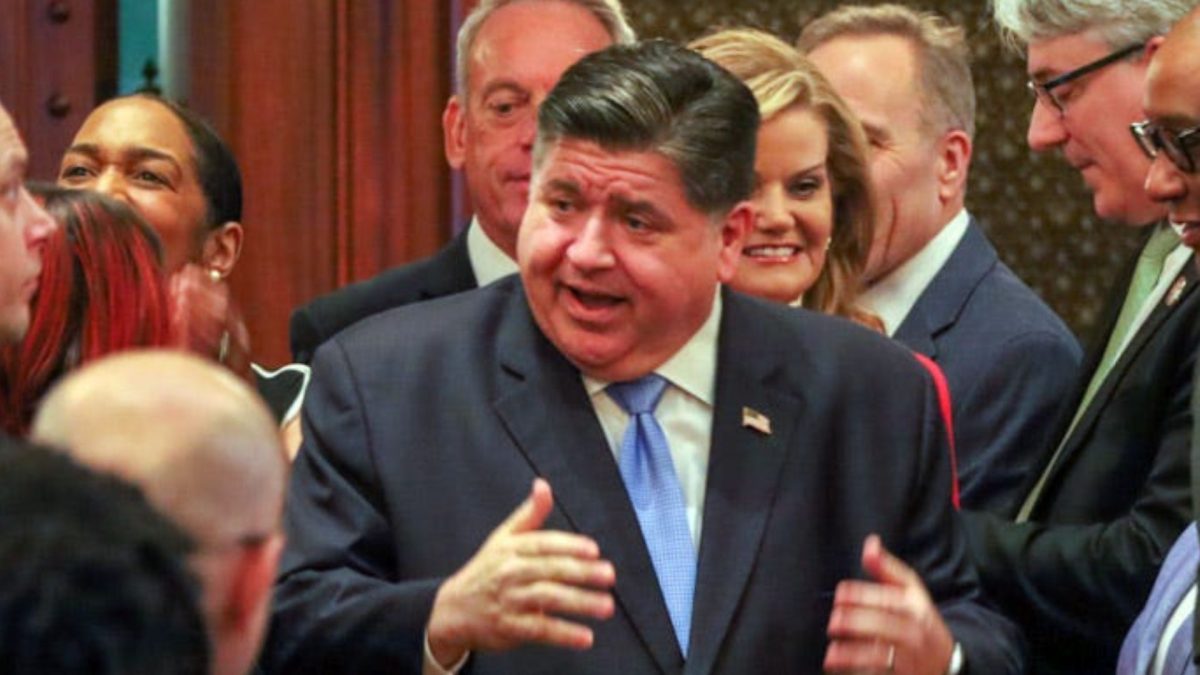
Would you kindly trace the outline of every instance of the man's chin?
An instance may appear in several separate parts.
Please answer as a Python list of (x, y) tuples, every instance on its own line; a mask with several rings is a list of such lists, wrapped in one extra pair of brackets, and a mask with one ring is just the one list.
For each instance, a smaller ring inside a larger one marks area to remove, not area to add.
[(1152, 203), (1130, 203), (1125, 200), (1117, 199), (1103, 191), (1096, 191), (1093, 196), (1093, 209), (1097, 217), (1104, 221), (1136, 228), (1144, 227), (1159, 222), (1166, 217), (1166, 209)]

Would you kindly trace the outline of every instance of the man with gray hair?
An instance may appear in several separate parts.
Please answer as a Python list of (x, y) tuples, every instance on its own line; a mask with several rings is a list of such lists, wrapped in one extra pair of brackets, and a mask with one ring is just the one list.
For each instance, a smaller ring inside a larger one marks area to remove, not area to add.
[(230, 372), (208, 361), (177, 351), (132, 351), (101, 359), (69, 375), (46, 397), (33, 424), (34, 439), (61, 448), (90, 468), (112, 473), (140, 487), (153, 505), (178, 524), (198, 546), (190, 561), (203, 586), (202, 609), (213, 648), (212, 675), (245, 675), (253, 667), (265, 628), (271, 588), (283, 542), (280, 521), (288, 466), (275, 423), (260, 398)]
[(32, 198), (24, 186), (25, 174), (28, 158), (25, 146), (8, 112), (0, 105), (0, 344), (18, 342), (23, 338), (30, 320), (29, 302), (37, 290), (41, 267), (41, 249), (57, 225)]
[(433, 257), (386, 271), (371, 279), (323, 296), (294, 311), (289, 327), (294, 360), (309, 363), (317, 347), (335, 333), (365, 317), (398, 306), (470, 290), (515, 272), (517, 230), (528, 201), (531, 156), (538, 106), (565, 69), (584, 54), (615, 44), (629, 44), (635, 38), (618, 0), (482, 0), (464, 22), (458, 34), (456, 58), (456, 93), (448, 100), (443, 117), (445, 153), (451, 168), (462, 170), (475, 214), (467, 229)]
[(861, 304), (881, 317), (890, 336), (939, 363), (949, 383), (957, 445), (962, 506), (1012, 516), (1019, 505), (1021, 484), (1040, 462), (1052, 426), (1075, 375), (1080, 357), (1078, 343), (1063, 322), (1001, 261), (979, 225), (964, 207), (974, 134), (975, 99), (964, 31), (937, 15), (894, 4), (872, 6), (843, 6), (807, 24), (798, 43), (863, 123), (871, 147), (870, 166), (877, 218)]
[(270, 672), (437, 672), (466, 665), (471, 673), (680, 673), (894, 672), (916, 674), (1021, 672), (1024, 657), (1013, 625), (984, 605), (950, 507), (951, 476), (936, 394), (926, 373), (904, 348), (848, 322), (746, 297), (720, 286), (733, 275), (753, 214), (750, 202), (759, 116), (753, 94), (731, 74), (681, 46), (654, 41), (592, 53), (567, 70), (540, 108), (530, 201), (517, 239), (520, 274), (475, 291), (374, 316), (332, 338), (317, 356), (306, 408), (306, 441), (296, 463), (287, 508), (289, 545), (282, 564), (266, 666)]
[(1112, 673), (1123, 636), (1144, 603), (1167, 550), (1192, 517), (1190, 457), (1192, 374), (1200, 338), (1200, 301), (1193, 252), (1183, 245), (1162, 204), (1142, 190), (1152, 163), (1130, 132), (1131, 123), (1140, 121), (1148, 64), (1164, 33), (1195, 4), (1194, 0), (994, 0), (994, 16), (1009, 42), (1025, 49), (1033, 105), (1027, 140), (1035, 151), (1059, 150), (1092, 190), (1094, 210), (1100, 217), (1145, 230), (1144, 245), (1115, 288), (1043, 466), (1031, 475), (1016, 522), (976, 513), (963, 513), (969, 542), (986, 587), (1006, 611), (1026, 628), (1038, 673)]

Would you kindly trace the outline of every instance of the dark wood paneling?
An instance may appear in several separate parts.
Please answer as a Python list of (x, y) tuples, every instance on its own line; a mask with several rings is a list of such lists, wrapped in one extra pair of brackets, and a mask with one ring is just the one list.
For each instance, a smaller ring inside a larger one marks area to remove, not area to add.
[(435, 251), (449, 236), (449, 178), (441, 150), (440, 114), (448, 91), (450, 9), (441, 1), (347, 0), (302, 4), (290, 0), (261, 0), (251, 3), (193, 2), (189, 22), (190, 104), (213, 120), (232, 145), (242, 167), (246, 189), (244, 255), (231, 281), (245, 312), (258, 358), (270, 364), (287, 361), (287, 319), (292, 308), (318, 294)]
[(0, 100), (13, 116), (30, 152), (30, 177), (46, 180), (54, 179), (63, 151), (86, 115), (98, 102), (111, 95), (115, 88), (116, 64), (116, 23), (115, 0), (4, 0), (0, 23)]

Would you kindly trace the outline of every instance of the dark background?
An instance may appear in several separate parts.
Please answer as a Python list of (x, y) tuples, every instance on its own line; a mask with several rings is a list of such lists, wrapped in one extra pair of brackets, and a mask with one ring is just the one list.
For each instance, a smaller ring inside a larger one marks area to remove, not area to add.
[[(1033, 99), (1027, 89), (1023, 57), (1002, 46), (985, 1), (934, 0), (901, 3), (940, 13), (967, 29), (978, 105), (976, 135), (967, 202), (968, 209), (979, 218), (1002, 259), (1065, 319), (1082, 337), (1095, 321), (1114, 277), (1136, 244), (1137, 230), (1117, 224), (1102, 222), (1092, 213), (1090, 196), (1077, 172), (1070, 168), (1057, 153), (1042, 156), (1031, 152), (1024, 140)], [(695, 0), (679, 4), (652, 0), (623, 0), (629, 17), (640, 37), (662, 37), (684, 42), (720, 27), (751, 26), (773, 32), (792, 44), (807, 21), (843, 3), (826, 0)], [(1131, 141), (1129, 151), (1138, 151)]]

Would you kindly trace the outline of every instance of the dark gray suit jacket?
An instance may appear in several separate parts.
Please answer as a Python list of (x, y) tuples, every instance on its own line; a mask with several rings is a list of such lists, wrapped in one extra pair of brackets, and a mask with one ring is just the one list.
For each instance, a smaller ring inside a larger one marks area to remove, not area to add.
[(1082, 354), (1076, 338), (1056, 314), (1003, 263), (973, 218), (962, 240), (893, 335), (895, 339), (936, 361), (946, 376), (951, 395), (962, 506), (1014, 517), (1024, 495), (1021, 489), (1030, 474), (1044, 461), (1059, 412), (1072, 390)]
[[(972, 553), (987, 588), (1005, 610), (1025, 628), (1030, 640), (1032, 673), (1113, 673), (1122, 639), (1145, 602), (1166, 552), (1192, 517), (1190, 459), (1192, 377), (1200, 338), (1200, 297), (1194, 256), (1180, 276), (1185, 286), (1180, 294), (1169, 292), (1148, 317), (1100, 387), (1053, 467), (1028, 523), (1017, 524), (985, 514), (963, 512)], [(1116, 321), (1133, 269), (1132, 263), (1113, 293), (1083, 369), (1054, 434), (1055, 444), (1063, 437)], [(1027, 488), (1032, 488), (1050, 457), (1031, 474)]]
[[(472, 555), (492, 529), (524, 498), (535, 475), (547, 478), (557, 499), (547, 527), (591, 535), (617, 570), (615, 617), (595, 625), (595, 646), (584, 652), (529, 646), (502, 653), (475, 653), (466, 668), (468, 673), (738, 673), (819, 673), (827, 642), (826, 627), (836, 583), (859, 575), (862, 538), (873, 531), (920, 572), (976, 673), (1020, 673), (1023, 646), (1014, 626), (984, 604), (949, 502), (950, 481), (942, 422), (928, 374), (899, 345), (846, 322), (726, 292), (720, 332), (712, 440), (690, 651), (686, 664), (679, 651), (633, 509), (577, 369), (537, 330), (517, 277), (475, 291), (386, 312), (337, 335), (319, 350), (305, 413), (305, 442), (295, 466), (286, 512), (288, 543), (281, 570), (265, 664), (272, 673), (420, 672), (422, 635), (438, 585)], [(771, 419), (772, 434), (743, 425), (743, 406), (759, 411)]]
[(388, 270), (370, 279), (347, 286), (320, 297), (295, 310), (290, 318), (290, 345), (294, 362), (309, 363), (318, 346), (337, 332), (369, 316), (392, 308), (477, 288), (477, 281), (470, 263), (465, 230), (440, 251), (428, 258)]

